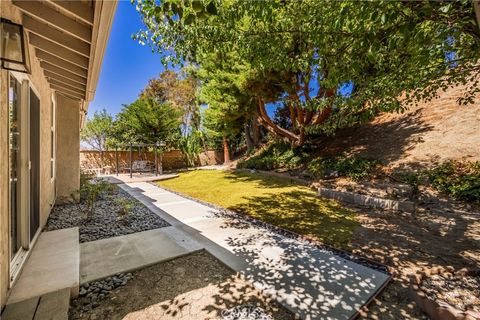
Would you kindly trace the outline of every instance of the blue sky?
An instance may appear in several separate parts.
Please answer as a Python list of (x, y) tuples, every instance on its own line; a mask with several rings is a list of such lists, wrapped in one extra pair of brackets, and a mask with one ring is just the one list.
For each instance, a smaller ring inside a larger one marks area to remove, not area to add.
[[(150, 46), (143, 46), (131, 38), (132, 34), (143, 28), (143, 25), (139, 13), (135, 10), (135, 6), (128, 1), (119, 1), (103, 62), (102, 68), (94, 99), (90, 104), (88, 111), (88, 117), (91, 117), (95, 111), (99, 111), (104, 108), (110, 113), (114, 115), (120, 111), (124, 104), (129, 104), (136, 100), (140, 92), (145, 86), (151, 78), (157, 77), (164, 69), (158, 53), (152, 53)], [(271, 105), (267, 105), (267, 112), (273, 117), (275, 107)]]
[[(133, 40), (131, 36), (144, 27), (143, 26), (140, 15), (129, 1), (119, 1), (104, 59), (100, 76), (94, 99), (90, 104), (87, 116), (91, 117), (95, 111), (99, 111), (104, 108), (110, 113), (114, 115), (120, 111), (124, 104), (129, 104), (136, 100), (140, 92), (151, 79), (158, 76), (164, 69), (158, 53), (152, 53), (150, 46), (142, 46), (138, 42)], [(276, 107), (274, 104), (267, 104), (267, 113), (273, 117)]]
[(128, 104), (136, 100), (140, 92), (145, 86), (151, 78), (157, 77), (164, 69), (160, 61), (160, 54), (152, 53), (150, 46), (142, 46), (131, 38), (131, 35), (142, 28), (142, 24), (139, 13), (135, 11), (135, 6), (128, 1), (119, 1), (104, 59), (98, 85), (94, 99), (90, 104), (88, 114), (90, 117), (94, 112), (104, 108), (114, 115), (121, 110), (123, 104)]

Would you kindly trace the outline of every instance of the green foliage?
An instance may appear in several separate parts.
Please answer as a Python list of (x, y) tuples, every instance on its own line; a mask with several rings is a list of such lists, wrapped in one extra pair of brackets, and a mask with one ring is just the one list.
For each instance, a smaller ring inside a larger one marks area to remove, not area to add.
[(119, 220), (123, 220), (131, 214), (131, 210), (135, 207), (135, 202), (132, 200), (125, 198), (116, 198), (115, 203), (120, 207), (117, 211), (117, 219)]
[(395, 175), (395, 180), (405, 183), (411, 186), (412, 188), (412, 192), (413, 196), (418, 194), (420, 185), (422, 184), (423, 176), (417, 172), (402, 172)]
[(162, 140), (167, 142), (172, 146), (180, 134), (180, 123), (179, 119), (181, 115), (179, 111), (168, 104), (164, 103), (159, 103), (153, 99), (139, 99), (129, 105), (125, 105), (116, 118), (114, 127), (115, 137), (118, 143), (124, 144), (135, 143), (147, 143), (152, 144)]
[(425, 171), (423, 174), (427, 177), (431, 186), (451, 196), (456, 199), (480, 203), (480, 161), (475, 162), (461, 161), (448, 161), (433, 169)]
[(244, 123), (249, 120), (254, 110), (252, 107), (251, 98), (245, 90), (247, 76), (250, 70), (246, 64), (242, 63), (234, 53), (223, 54), (221, 60), (217, 54), (208, 55), (203, 57), (199, 69), (195, 71), (195, 75), (200, 81), (201, 85), (199, 97), (200, 101), (208, 106), (204, 113), (203, 126), (207, 129), (209, 134), (215, 137), (230, 137), (239, 133), (243, 127)]
[(308, 165), (308, 170), (316, 177), (323, 178), (329, 174), (335, 172), (337, 176), (348, 177), (355, 180), (357, 180), (364, 178), (370, 175), (373, 171), (380, 163), (378, 160), (363, 158), (358, 158), (353, 156), (342, 155), (334, 157), (318, 158), (311, 161)]
[(202, 141), (203, 135), (201, 131), (192, 131), (187, 135), (180, 138), (178, 142), (178, 147), (181, 151), (183, 155), (185, 163), (186, 163), (187, 167), (194, 167), (198, 162), (198, 157), (202, 150)]
[(161, 73), (158, 78), (151, 79), (140, 95), (140, 99), (153, 99), (159, 104), (168, 104), (179, 111), (181, 115), (184, 134), (190, 130), (198, 130), (200, 126), (200, 117), (196, 94), (197, 94), (198, 81), (193, 75), (191, 68), (185, 68), (178, 72), (167, 70)]
[[(409, 104), (431, 99), (450, 86), (471, 82), (460, 102), (471, 103), (480, 89), (478, 82), (480, 50), (480, 34), (471, 0), (449, 1), (325, 1), (318, 5), (318, 0), (275, 0), (253, 1), (236, 0), (224, 1), (217, 0), (171, 1), (137, 0), (136, 4), (146, 28), (134, 37), (142, 43), (147, 43), (162, 56), (163, 64), (179, 64), (193, 62), (203, 66), (204, 59), (213, 55), (220, 65), (222, 61), (228, 61), (228, 54), (234, 52), (238, 59), (254, 71), (250, 88), (256, 98), (262, 98), (265, 103), (282, 100), (292, 105), (297, 114), (291, 118), (293, 130), (281, 130), (267, 121), (268, 117), (262, 114), (264, 125), (276, 133), (300, 145), (304, 143), (306, 135), (313, 133), (333, 133), (336, 129), (371, 120), (380, 112), (398, 112), (404, 110)], [(349, 83), (352, 90), (347, 94), (338, 94)], [(309, 91), (314, 82), (319, 90), (314, 93)], [(219, 111), (217, 117), (223, 119), (227, 116)], [(320, 116), (324, 110), (328, 111), (325, 118)]]
[(196, 170), (183, 173), (176, 179), (159, 181), (158, 185), (186, 194), (190, 196), (255, 218), (309, 237), (313, 237), (326, 244), (341, 248), (347, 248), (354, 231), (358, 225), (355, 212), (342, 206), (336, 202), (318, 197), (315, 191), (308, 187), (297, 185), (289, 178), (277, 177), (256, 173), (220, 170)]
[(108, 145), (111, 141), (111, 136), (113, 125), (113, 118), (104, 108), (101, 112), (96, 111), (93, 115), (93, 117), (89, 118), (82, 129), (80, 137), (82, 141), (87, 144), (95, 150), (100, 151), (105, 151)]
[(80, 200), (85, 203), (85, 208), (84, 212), (89, 219), (93, 216), (96, 202), (104, 195), (111, 190), (111, 185), (106, 181), (102, 179), (94, 179), (90, 176), (81, 173), (80, 180)]
[(309, 154), (302, 149), (293, 149), (290, 145), (283, 142), (277, 142), (269, 145), (257, 154), (243, 161), (240, 161), (237, 166), (240, 168), (246, 168), (262, 170), (271, 170), (279, 168), (297, 168), (303, 163), (304, 163)]

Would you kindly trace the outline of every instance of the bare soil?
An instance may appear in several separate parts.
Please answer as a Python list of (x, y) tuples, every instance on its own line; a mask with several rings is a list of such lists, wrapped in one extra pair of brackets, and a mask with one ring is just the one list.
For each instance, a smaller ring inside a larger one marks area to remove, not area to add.
[(448, 202), (437, 204), (425, 204), (418, 208), (416, 213), (405, 213), (360, 209), (357, 221), (362, 225), (355, 232), (351, 243), (354, 252), (383, 263), (393, 268), (394, 272), (393, 280), (373, 302), (363, 316), (369, 319), (428, 319), (417, 307), (411, 298), (409, 288), (410, 276), (423, 267), (440, 266), (452, 266), (458, 270), (462, 268), (478, 269), (480, 265), (480, 214), (464, 210), (461, 204)]
[(100, 320), (109, 319), (138, 320), (153, 320), (186, 319), (193, 320), (222, 319), (222, 311), (230, 309), (240, 305), (251, 305), (260, 307), (274, 319), (282, 320), (293, 319), (292, 314), (268, 299), (247, 283), (237, 277), (234, 272), (209, 254), (203, 251), (133, 272), (133, 278), (125, 285), (110, 292), (106, 299), (101, 301), (99, 306), (85, 312), (78, 301), (72, 305), (70, 312), (69, 319), (75, 320), (79, 319)]
[(404, 168), (428, 167), (448, 159), (466, 159), (472, 161), (480, 161), (480, 97), (476, 98), (476, 103), (465, 106), (459, 106), (456, 100), (464, 94), (465, 86), (458, 86), (439, 93), (439, 98), (410, 107), (403, 113), (388, 113), (381, 115), (371, 122), (361, 126), (340, 131), (335, 136), (324, 139), (320, 144), (321, 154), (338, 154), (344, 152), (374, 158), (382, 161), (388, 166), (394, 168)]

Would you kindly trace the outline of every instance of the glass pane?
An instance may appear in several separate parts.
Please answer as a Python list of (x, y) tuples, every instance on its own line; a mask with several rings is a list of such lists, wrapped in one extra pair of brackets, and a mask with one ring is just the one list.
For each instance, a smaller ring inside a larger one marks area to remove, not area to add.
[(19, 123), (20, 100), (21, 84), (12, 75), (10, 78), (8, 95), (9, 103), (9, 151), (10, 197), (10, 224), (11, 230), (10, 234), (11, 238), (11, 258), (13, 258), (20, 248), (21, 244), (20, 239), (20, 222), (18, 216), (19, 211), (18, 204), (18, 172), (19, 150), (19, 137), (20, 139)]
[(4, 45), (1, 50), (2, 57), (11, 61), (15, 61), (21, 63), (23, 62), (22, 49), (22, 43), (21, 30), (20, 26), (10, 24), (6, 23), (2, 23), (3, 29), (2, 35), (3, 37), (2, 42)]

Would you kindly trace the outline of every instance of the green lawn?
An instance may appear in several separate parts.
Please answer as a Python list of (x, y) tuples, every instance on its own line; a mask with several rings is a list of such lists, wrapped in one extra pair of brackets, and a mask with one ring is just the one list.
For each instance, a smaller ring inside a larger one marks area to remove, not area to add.
[(307, 187), (297, 185), (288, 178), (273, 177), (257, 173), (210, 170), (199, 170), (183, 173), (177, 178), (158, 182), (158, 184), (179, 192), (235, 211), (244, 213), (264, 221), (304, 235), (312, 236), (325, 243), (340, 248), (348, 248), (348, 244), (352, 234), (358, 223), (355, 219), (355, 212), (340, 205), (333, 201), (318, 198), (313, 190)]

